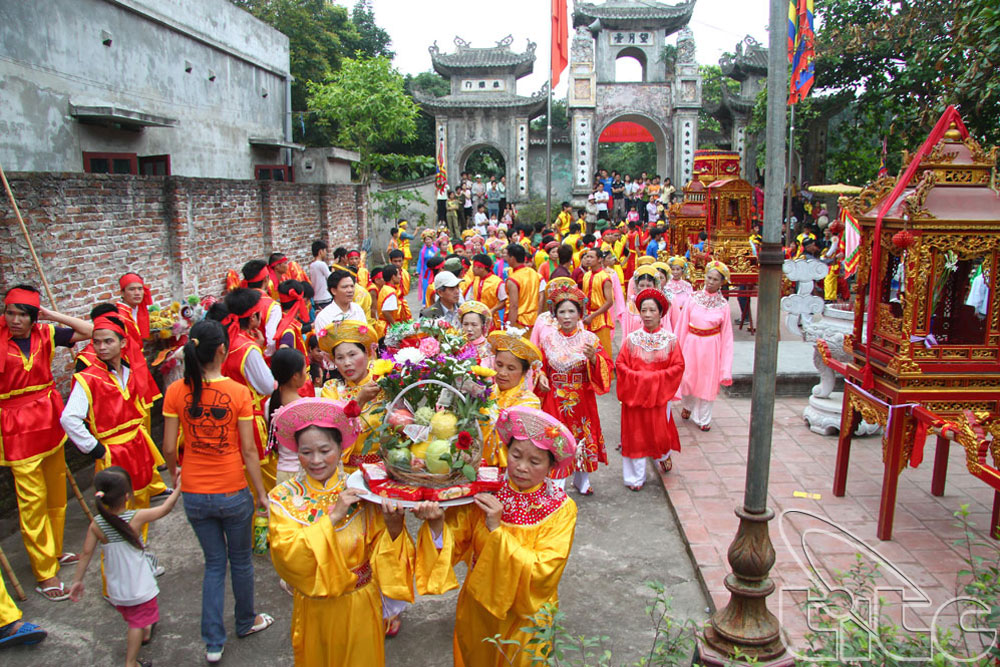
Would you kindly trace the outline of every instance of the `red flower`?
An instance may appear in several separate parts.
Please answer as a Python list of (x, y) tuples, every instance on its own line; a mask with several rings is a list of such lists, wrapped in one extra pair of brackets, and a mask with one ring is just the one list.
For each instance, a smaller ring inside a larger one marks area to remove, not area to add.
[(461, 431), (458, 435), (456, 444), (456, 448), (459, 450), (464, 451), (469, 449), (472, 443), (472, 438), (471, 434), (467, 431)]
[(359, 417), (361, 413), (361, 409), (359, 405), (356, 400), (352, 400), (346, 404), (344, 408), (344, 415), (351, 419)]

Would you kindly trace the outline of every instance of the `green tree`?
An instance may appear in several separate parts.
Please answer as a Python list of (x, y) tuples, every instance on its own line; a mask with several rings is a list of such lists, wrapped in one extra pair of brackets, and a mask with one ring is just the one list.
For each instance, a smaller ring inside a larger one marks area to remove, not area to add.
[(315, 113), (318, 123), (336, 129), (336, 139), (339, 145), (359, 151), (358, 173), (362, 183), (367, 184), (374, 168), (377, 147), (394, 140), (409, 141), (416, 136), (416, 120), (419, 114), (419, 107), (405, 91), (403, 76), (392, 67), (390, 60), (383, 56), (367, 58), (358, 53), (356, 58), (344, 60), (339, 71), (330, 74), (323, 83), (309, 82), (308, 108)]
[(387, 32), (376, 24), (371, 0), (357, 0), (351, 14), (351, 19), (360, 37), (357, 47), (367, 57), (384, 56), (391, 60), (396, 54), (390, 49), (391, 39)]
[[(565, 100), (556, 100), (554, 99), (552, 103), (552, 115), (553, 121), (552, 126), (554, 131), (558, 129), (569, 129), (569, 117), (567, 103)], [(538, 130), (546, 130), (547, 117), (544, 113), (531, 121), (531, 129)]]
[(722, 95), (722, 87), (726, 86), (732, 93), (739, 94), (740, 83), (724, 75), (719, 65), (700, 65), (699, 69), (702, 79), (702, 108), (699, 112), (699, 132), (709, 131), (721, 133), (722, 129), (720, 122), (706, 113), (705, 107), (714, 107), (721, 103)]
[(598, 145), (598, 169), (616, 170), (623, 174), (629, 174), (635, 177), (639, 176), (642, 172), (646, 172), (651, 176), (657, 172), (656, 144), (652, 142), (644, 143), (602, 143)]
[(948, 104), (955, 104), (973, 135), (992, 143), (1000, 143), (1000, 128), (995, 121), (1000, 114), (1000, 81), (996, 75), (1000, 64), (1000, 8), (995, 0), (829, 0), (817, 4), (817, 13), (822, 26), (817, 35), (816, 82), (826, 88), (849, 90), (855, 95), (857, 116), (888, 135), (890, 152), (916, 148)]
[(231, 0), (235, 4), (289, 37), (290, 71), (294, 79), (292, 83), (292, 111), (303, 111), (307, 109), (307, 82), (312, 81), (323, 81), (329, 73), (338, 69), (345, 57), (349, 57), (360, 44), (361, 38), (346, 9), (325, 0)]
[(450, 80), (433, 71), (427, 71), (412, 75), (406, 75), (406, 82), (407, 92), (412, 93), (417, 90), (426, 95), (432, 95), (436, 97), (442, 97), (451, 93), (451, 85)]

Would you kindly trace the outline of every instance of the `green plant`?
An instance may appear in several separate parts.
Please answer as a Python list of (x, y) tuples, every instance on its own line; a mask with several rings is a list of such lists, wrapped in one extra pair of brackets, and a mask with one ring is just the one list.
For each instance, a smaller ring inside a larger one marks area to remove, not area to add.
[[(974, 645), (973, 638), (978, 633), (966, 632), (953, 633), (950, 629), (935, 628), (935, 635), (926, 632), (914, 633), (904, 632), (885, 611), (899, 605), (890, 605), (882, 598), (878, 598), (874, 616), (866, 619), (855, 609), (857, 600), (875, 600), (878, 566), (870, 563), (857, 554), (854, 564), (845, 572), (837, 572), (834, 576), (836, 595), (825, 595), (814, 587), (803, 605), (804, 611), (810, 615), (814, 630), (804, 636), (808, 647), (799, 653), (806, 665), (814, 662), (861, 667), (879, 667), (910, 662), (939, 666), (955, 664), (957, 657), (981, 655), (963, 663), (983, 667), (992, 665), (998, 654), (995, 638), (991, 647)], [(955, 514), (965, 535), (954, 544), (965, 547), (967, 568), (957, 572), (959, 590), (974, 599), (991, 606), (984, 619), (988, 628), (1000, 628), (1000, 548), (981, 539), (969, 519), (968, 505), (963, 505)], [(992, 552), (992, 561), (981, 552)], [(823, 600), (817, 607), (816, 600)]]
[[(493, 644), (504, 656), (509, 665), (514, 663), (513, 658), (521, 654), (530, 657), (533, 665), (549, 667), (610, 667), (615, 664), (612, 651), (604, 645), (610, 640), (608, 636), (574, 635), (565, 625), (565, 615), (553, 604), (547, 603), (529, 619), (531, 624), (520, 629), (530, 637), (525, 641), (502, 639), (500, 635), (484, 638), (485, 642)], [(667, 595), (664, 585), (659, 582), (646, 582), (647, 586), (656, 594), (653, 600), (645, 606), (645, 612), (653, 625), (653, 638), (649, 653), (632, 664), (637, 667), (671, 667), (687, 663), (693, 650), (696, 625), (692, 620), (681, 621), (672, 614), (672, 598)]]

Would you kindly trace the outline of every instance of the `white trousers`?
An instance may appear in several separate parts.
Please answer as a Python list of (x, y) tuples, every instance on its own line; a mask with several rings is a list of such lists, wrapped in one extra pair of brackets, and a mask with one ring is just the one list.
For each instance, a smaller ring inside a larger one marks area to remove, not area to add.
[[(623, 472), (623, 479), (626, 486), (641, 486), (645, 483), (646, 475), (646, 458), (631, 458), (622, 456)], [(666, 455), (654, 461), (657, 462), (669, 459), (672, 452), (668, 452)]]
[[(588, 472), (576, 471), (573, 475), (573, 483), (577, 490), (583, 493), (587, 492), (591, 486)], [(564, 491), (568, 478), (563, 478), (558, 480), (549, 480), (552, 485)]]
[(713, 402), (691, 396), (683, 396), (681, 402), (683, 408), (691, 412), (690, 418), (696, 425), (701, 426), (707, 425), (711, 422)]

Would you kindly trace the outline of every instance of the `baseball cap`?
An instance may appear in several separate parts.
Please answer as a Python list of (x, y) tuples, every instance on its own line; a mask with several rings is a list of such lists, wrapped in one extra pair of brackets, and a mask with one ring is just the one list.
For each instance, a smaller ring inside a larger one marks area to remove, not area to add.
[(455, 287), (459, 285), (460, 283), (459, 279), (452, 273), (448, 271), (441, 271), (434, 277), (434, 287), (436, 291), (446, 288)]

